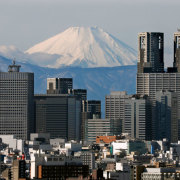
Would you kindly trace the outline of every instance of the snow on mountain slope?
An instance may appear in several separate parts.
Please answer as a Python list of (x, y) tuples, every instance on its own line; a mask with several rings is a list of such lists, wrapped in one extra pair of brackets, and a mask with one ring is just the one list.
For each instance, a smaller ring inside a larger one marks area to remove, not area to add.
[(136, 51), (127, 45), (98, 27), (91, 27), (87, 28), (83, 27), (71, 27), (61, 33), (38, 44), (32, 47), (25, 52), (26, 53), (36, 56), (36, 55), (40, 55), (47, 56), (45, 54), (57, 56), (49, 60), (49, 62), (44, 62), (43, 59), (39, 59), (38, 61), (32, 60), (32, 62), (40, 66), (50, 67), (54, 68), (58, 68), (64, 66), (69, 66), (92, 67), (110, 67), (117, 66), (132, 65), (136, 64)]

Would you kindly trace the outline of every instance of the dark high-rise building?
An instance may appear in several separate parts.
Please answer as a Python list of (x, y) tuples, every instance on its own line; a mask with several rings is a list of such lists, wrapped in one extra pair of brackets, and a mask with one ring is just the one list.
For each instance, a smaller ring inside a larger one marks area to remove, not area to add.
[(92, 115), (94, 115), (99, 118), (101, 118), (101, 101), (97, 100), (83, 100), (82, 103), (82, 112), (90, 112), (92, 117), (94, 116)]
[(142, 32), (144, 33), (139, 33), (138, 38), (138, 73), (150, 73), (155, 72), (153, 73), (163, 72), (164, 70), (164, 35), (163, 33), (155, 32)]
[(85, 124), (88, 119), (92, 119), (92, 114), (89, 112), (81, 112), (81, 139), (83, 143), (85, 140)]
[(13, 65), (9, 66), (8, 72), (0, 72), (0, 134), (10, 134), (14, 135), (18, 138), (26, 140), (27, 138), (28, 140), (30, 135), (34, 130), (34, 104), (33, 100), (34, 96), (34, 75), (33, 73), (23, 72), (19, 72), (20, 68), (20, 66), (15, 64), (15, 61), (13, 61)]
[(68, 94), (68, 89), (72, 89), (73, 87), (73, 79), (71, 78), (47, 78), (47, 94)]
[(85, 89), (68, 89), (68, 94), (70, 94), (74, 95), (78, 97), (78, 99), (83, 100), (87, 100), (87, 90)]
[(81, 115), (81, 102), (74, 96), (70, 96), (66, 94), (47, 94), (42, 95), (35, 95), (35, 112), (36, 128), (36, 132), (39, 133), (50, 133), (50, 137), (53, 138), (65, 138), (69, 140), (80, 140), (80, 133), (81, 121), (80, 123)]
[(156, 133), (156, 139), (161, 140), (165, 139), (164, 138), (168, 139), (172, 142), (177, 142), (178, 140), (178, 119), (177, 114), (178, 110), (177, 101), (177, 94), (174, 92), (162, 90), (163, 91), (156, 92)]
[(174, 64), (173, 62), (174, 68), (177, 68), (177, 72), (179, 72), (180, 74), (180, 31), (175, 33), (174, 34)]

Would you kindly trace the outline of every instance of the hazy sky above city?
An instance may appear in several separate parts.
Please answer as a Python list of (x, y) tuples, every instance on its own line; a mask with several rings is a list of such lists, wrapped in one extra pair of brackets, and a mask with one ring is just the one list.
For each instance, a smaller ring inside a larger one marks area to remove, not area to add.
[(17, 47), (21, 50), (25, 50), (37, 43), (59, 33), (72, 26), (97, 26), (102, 28), (116, 37), (125, 42), (137, 50), (137, 36), (138, 32), (153, 31), (164, 32), (166, 40), (165, 45), (167, 47), (173, 47), (173, 34), (180, 25), (180, 0), (0, 0), (0, 45), (13, 45)]

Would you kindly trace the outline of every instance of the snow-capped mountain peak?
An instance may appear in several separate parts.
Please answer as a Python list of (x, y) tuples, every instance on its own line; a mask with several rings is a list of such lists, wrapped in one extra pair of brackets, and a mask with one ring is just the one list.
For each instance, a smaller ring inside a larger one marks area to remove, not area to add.
[(25, 52), (32, 55), (41, 54), (56, 55), (57, 58), (52, 58), (47, 64), (47, 60), (44, 64), (42, 60), (35, 63), (41, 66), (45, 66), (57, 68), (63, 66), (70, 66), (93, 67), (109, 67), (125, 65), (129, 65), (136, 64), (136, 51), (127, 45), (111, 35), (100, 28), (96, 27), (70, 27), (65, 31), (50, 38), (32, 47)]

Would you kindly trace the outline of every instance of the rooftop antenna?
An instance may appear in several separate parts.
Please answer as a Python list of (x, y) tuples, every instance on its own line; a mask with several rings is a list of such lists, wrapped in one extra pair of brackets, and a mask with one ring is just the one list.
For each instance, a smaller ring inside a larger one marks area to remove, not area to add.
[(14, 58), (12, 62), (12, 65), (9, 65), (8, 70), (8, 72), (19, 72), (19, 70), (21, 66), (20, 65), (16, 65), (15, 58)]
[(16, 59), (14, 57), (13, 60), (12, 64), (15, 65), (16, 63)]

